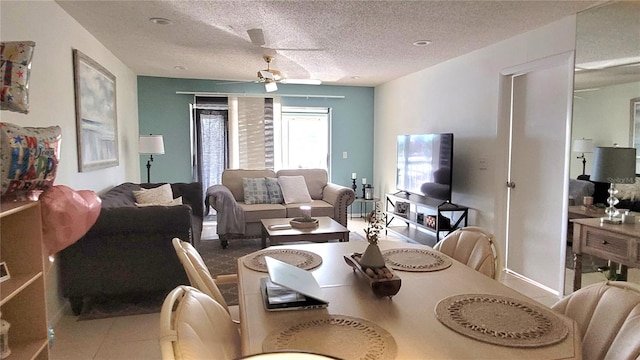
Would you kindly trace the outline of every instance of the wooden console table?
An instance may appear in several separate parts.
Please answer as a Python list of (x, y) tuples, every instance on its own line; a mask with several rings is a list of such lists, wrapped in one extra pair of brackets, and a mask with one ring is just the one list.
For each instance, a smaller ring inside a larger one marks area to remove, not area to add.
[(622, 265), (621, 276), (621, 280), (626, 280), (627, 271), (627, 267), (640, 268), (640, 223), (630, 224), (615, 224), (601, 223), (599, 218), (572, 219), (574, 225), (572, 250), (574, 254), (574, 291), (580, 289), (581, 285), (582, 271), (582, 254), (588, 254), (614, 261)]

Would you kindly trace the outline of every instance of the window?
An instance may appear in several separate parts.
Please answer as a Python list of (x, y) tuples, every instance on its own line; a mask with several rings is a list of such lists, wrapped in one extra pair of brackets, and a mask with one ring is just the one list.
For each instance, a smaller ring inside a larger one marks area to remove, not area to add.
[(276, 168), (292, 169), (297, 168), (317, 168), (329, 170), (330, 148), (330, 108), (316, 108), (282, 107), (282, 114), (279, 127), (276, 123), (275, 141), (276, 147), (281, 146), (275, 154), (281, 163), (276, 163)]

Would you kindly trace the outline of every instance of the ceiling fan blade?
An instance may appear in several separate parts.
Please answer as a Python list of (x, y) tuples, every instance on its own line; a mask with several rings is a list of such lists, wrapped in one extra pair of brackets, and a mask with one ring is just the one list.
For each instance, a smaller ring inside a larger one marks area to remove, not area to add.
[(257, 28), (255, 29), (251, 29), (247, 30), (247, 32), (252, 43), (253, 44), (260, 47), (265, 45), (264, 33), (263, 33), (262, 29)]
[(310, 85), (321, 85), (322, 81), (318, 79), (283, 79), (279, 81), (281, 82), (279, 83), (286, 84), (291, 84)]

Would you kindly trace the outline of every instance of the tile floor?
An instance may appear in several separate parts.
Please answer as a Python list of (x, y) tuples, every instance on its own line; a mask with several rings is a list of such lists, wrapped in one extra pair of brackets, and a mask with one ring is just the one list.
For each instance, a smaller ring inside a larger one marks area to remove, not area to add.
[[(159, 333), (159, 313), (153, 314), (83, 321), (77, 321), (69, 310), (54, 327), (55, 335), (55, 341), (50, 353), (51, 360), (122, 359), (162, 359), (158, 341)], [(499, 280), (503, 283), (545, 305), (549, 306), (558, 301), (557, 297), (510, 274), (502, 274)], [(361, 219), (354, 218), (349, 220), (349, 227), (351, 231), (356, 231), (364, 236), (365, 222)], [(583, 285), (605, 280), (601, 273), (586, 274)], [(636, 282), (640, 282), (640, 271), (630, 270), (630, 276)], [(209, 238), (215, 234), (215, 229), (206, 228), (202, 238)], [(399, 239), (382, 234), (382, 239), (395, 240)], [(567, 278), (572, 279), (574, 274), (571, 270), (567, 270)]]

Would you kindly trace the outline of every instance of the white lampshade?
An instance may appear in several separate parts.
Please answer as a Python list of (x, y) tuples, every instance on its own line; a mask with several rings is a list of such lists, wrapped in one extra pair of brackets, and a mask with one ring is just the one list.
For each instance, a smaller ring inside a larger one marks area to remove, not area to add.
[(594, 149), (593, 139), (575, 139), (573, 143), (573, 152), (582, 153), (592, 153)]
[(163, 135), (141, 135), (139, 138), (139, 153), (145, 155), (149, 155), (164, 154), (165, 152), (164, 148)]
[(594, 152), (594, 156), (592, 173), (590, 180), (598, 182), (605, 182), (619, 184), (634, 184), (636, 176), (635, 172), (636, 160), (636, 148), (608, 147), (597, 147)]

